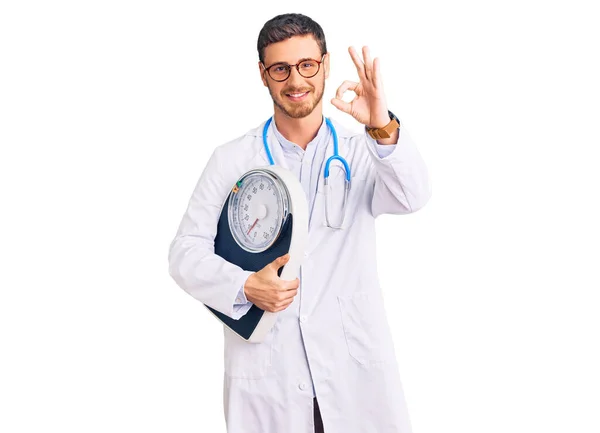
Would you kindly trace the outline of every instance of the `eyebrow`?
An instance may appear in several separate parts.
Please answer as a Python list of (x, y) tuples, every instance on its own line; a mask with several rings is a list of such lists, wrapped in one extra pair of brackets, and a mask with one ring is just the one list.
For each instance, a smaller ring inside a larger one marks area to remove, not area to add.
[[(310, 57), (306, 57), (299, 60), (295, 63), (298, 63), (309, 60), (315, 60), (315, 59)], [(282, 64), (287, 65), (291, 65), (291, 64), (286, 62), (280, 61), (274, 63), (270, 66), (276, 65), (280, 65)]]

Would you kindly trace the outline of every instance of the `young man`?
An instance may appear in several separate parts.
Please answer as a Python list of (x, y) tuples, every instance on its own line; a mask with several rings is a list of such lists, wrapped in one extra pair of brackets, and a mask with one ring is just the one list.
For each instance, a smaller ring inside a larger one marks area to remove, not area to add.
[[(237, 320), (254, 304), (266, 311), (278, 312), (277, 322), (262, 344), (246, 343), (225, 326), (224, 408), (228, 433), (410, 433), (410, 423), (376, 270), (375, 219), (380, 214), (407, 214), (422, 208), (431, 196), (427, 169), (410, 137), (387, 107), (378, 60), (372, 60), (366, 47), (362, 50), (362, 60), (352, 47), (349, 51), (358, 72), (359, 82), (344, 81), (331, 103), (366, 126), (362, 133), (351, 133), (335, 122), (329, 127), (322, 114), (324, 88), (330, 67), (323, 30), (316, 22), (298, 13), (275, 16), (265, 24), (258, 37), (259, 73), (274, 102), (274, 115), (266, 136), (276, 165), (285, 166), (297, 176), (306, 194), (310, 214), (308, 246), (299, 279), (284, 282), (276, 273), (289, 259), (285, 255), (256, 273), (246, 271), (214, 254), (213, 243), (221, 207), (238, 176), (253, 168), (270, 164), (263, 146), (263, 124), (215, 150), (197, 184), (169, 253), (170, 273), (177, 284), (201, 302)], [(329, 184), (336, 197), (330, 198), (334, 215), (326, 216), (323, 174), (324, 162), (332, 153), (332, 127), (338, 132), (340, 154), (347, 160), (353, 178), (341, 231), (331, 227), (339, 224), (345, 174), (338, 164), (332, 169)], [(341, 99), (348, 89), (357, 94), (350, 104)]]

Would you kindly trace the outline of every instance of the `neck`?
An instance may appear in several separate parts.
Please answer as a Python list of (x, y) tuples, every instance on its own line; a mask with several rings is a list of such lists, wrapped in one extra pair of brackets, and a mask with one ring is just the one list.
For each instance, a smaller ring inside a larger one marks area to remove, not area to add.
[(316, 136), (320, 128), (323, 121), (323, 117), (321, 108), (319, 104), (310, 115), (303, 118), (292, 118), (288, 116), (275, 106), (274, 120), (278, 130), (286, 139), (296, 144), (305, 150), (307, 146)]

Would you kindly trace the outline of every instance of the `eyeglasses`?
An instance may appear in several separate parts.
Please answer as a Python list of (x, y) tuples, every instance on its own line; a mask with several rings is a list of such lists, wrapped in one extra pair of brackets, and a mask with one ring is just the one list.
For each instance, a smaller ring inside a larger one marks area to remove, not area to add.
[(293, 65), (285, 63), (276, 63), (266, 68), (262, 65), (264, 69), (274, 81), (282, 82), (288, 79), (291, 72), (291, 68), (295, 66), (300, 75), (305, 78), (310, 78), (315, 76), (319, 72), (321, 63), (323, 63), (325, 53), (320, 61), (308, 58), (300, 60), (297, 64)]

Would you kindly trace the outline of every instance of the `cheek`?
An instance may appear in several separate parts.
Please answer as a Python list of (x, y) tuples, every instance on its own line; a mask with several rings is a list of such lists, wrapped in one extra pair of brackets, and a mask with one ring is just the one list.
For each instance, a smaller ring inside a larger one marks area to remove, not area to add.
[(325, 77), (323, 77), (323, 79), (319, 82), (313, 83), (313, 85), (316, 91), (315, 93), (320, 93), (324, 92), (325, 82)]
[(270, 86), (271, 95), (272, 94), (277, 96), (281, 96), (281, 92), (283, 88), (281, 85), (279, 85), (271, 83)]

